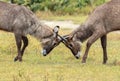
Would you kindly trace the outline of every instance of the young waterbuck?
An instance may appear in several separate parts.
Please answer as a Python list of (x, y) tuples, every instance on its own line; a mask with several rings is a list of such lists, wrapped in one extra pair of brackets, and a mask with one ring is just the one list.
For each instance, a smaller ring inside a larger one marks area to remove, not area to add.
[[(43, 51), (42, 52), (45, 57), (55, 46), (57, 46), (60, 42), (60, 38), (57, 33), (58, 33), (58, 28), (60, 27), (56, 26), (54, 30), (53, 30), (49, 27), (39, 21), (35, 15), (34, 16), (33, 12), (26, 8), (26, 7), (14, 4), (11, 4), (3, 2), (0, 1), (0, 30), (2, 30), (14, 33), (16, 41), (17, 48), (18, 52), (18, 54), (14, 60), (15, 61), (20, 60), (18, 61), (22, 61), (22, 57), (24, 53), (25, 48), (28, 46), (28, 38), (25, 36), (28, 35), (28, 34), (33, 36), (39, 40), (41, 42), (42, 42)], [(23, 46), (22, 48), (22, 44), (23, 42)]]
[(103, 50), (103, 63), (105, 64), (108, 58), (107, 57), (107, 52), (106, 48), (107, 44), (107, 33), (118, 30), (120, 30), (120, 0), (113, 0), (111, 1), (106, 3), (96, 8), (88, 18), (86, 22), (76, 29), (71, 33), (63, 37), (63, 42), (72, 52), (75, 56), (77, 58), (81, 57), (80, 56), (80, 49), (81, 45), (79, 45), (78, 41), (83, 42), (88, 39), (86, 46), (85, 54), (84, 55), (82, 61), (82, 63), (85, 63), (88, 55), (89, 50), (91, 46), (96, 40), (100, 38), (101, 39), (101, 43)]

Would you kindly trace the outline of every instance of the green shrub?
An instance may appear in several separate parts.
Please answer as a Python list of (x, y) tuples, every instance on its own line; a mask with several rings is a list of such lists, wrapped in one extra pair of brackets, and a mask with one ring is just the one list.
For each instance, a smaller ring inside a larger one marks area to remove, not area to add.
[[(14, 2), (20, 5), (24, 5), (29, 7), (33, 12), (40, 11), (48, 11), (55, 12), (59, 14), (72, 14), (76, 13), (74, 14), (78, 13), (89, 14), (89, 13), (92, 9), (92, 6), (97, 6), (106, 2), (107, 1), (109, 0), (14, 0)], [(7, 0), (3, 0), (5, 1)]]

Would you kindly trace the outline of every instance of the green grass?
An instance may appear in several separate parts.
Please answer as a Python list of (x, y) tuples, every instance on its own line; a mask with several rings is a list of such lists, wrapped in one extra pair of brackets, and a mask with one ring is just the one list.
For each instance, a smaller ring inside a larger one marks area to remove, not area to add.
[[(108, 53), (108, 59), (109, 59), (106, 65), (103, 65), (102, 62), (102, 55), (103, 57), (101, 45), (99, 40), (93, 44), (93, 45), (90, 50), (88, 59), (86, 64), (82, 64), (81, 61), (83, 54), (79, 60), (75, 59), (71, 52), (65, 47), (62, 43), (52, 51), (49, 55), (45, 57), (40, 54), (41, 47), (39, 42), (34, 38), (30, 36), (28, 36), (29, 40), (29, 45), (25, 51), (25, 53), (23, 57), (23, 62), (14, 62), (13, 60), (17, 53), (14, 37), (15, 36), (11, 33), (8, 33), (0, 31), (0, 76), (0, 81), (119, 81), (120, 79), (120, 51), (119, 53), (120, 38), (119, 34), (114, 33), (110, 33), (108, 36), (108, 49), (107, 47)], [(60, 30), (60, 31), (61, 34), (66, 34), (72, 31), (71, 30), (63, 29)], [(85, 42), (82, 47), (82, 51), (84, 54), (85, 47)]]

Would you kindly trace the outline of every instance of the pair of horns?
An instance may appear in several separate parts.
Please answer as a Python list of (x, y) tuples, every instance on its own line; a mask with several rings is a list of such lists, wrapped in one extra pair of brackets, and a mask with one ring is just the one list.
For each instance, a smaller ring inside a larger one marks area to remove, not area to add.
[(55, 32), (57, 35), (58, 36), (61, 38), (61, 42), (66, 43), (67, 43), (67, 42), (66, 38), (69, 36), (60, 36), (58, 33), (60, 27), (59, 26), (55, 26), (54, 30), (52, 31)]

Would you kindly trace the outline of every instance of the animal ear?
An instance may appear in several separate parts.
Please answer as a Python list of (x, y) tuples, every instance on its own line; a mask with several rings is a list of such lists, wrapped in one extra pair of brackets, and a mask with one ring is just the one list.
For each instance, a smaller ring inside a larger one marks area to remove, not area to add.
[(58, 36), (58, 32), (60, 27), (59, 26), (55, 26), (53, 30), (54, 34), (54, 37), (57, 37)]
[(60, 27), (59, 26), (55, 26), (53, 30), (54, 33), (58, 33)]

